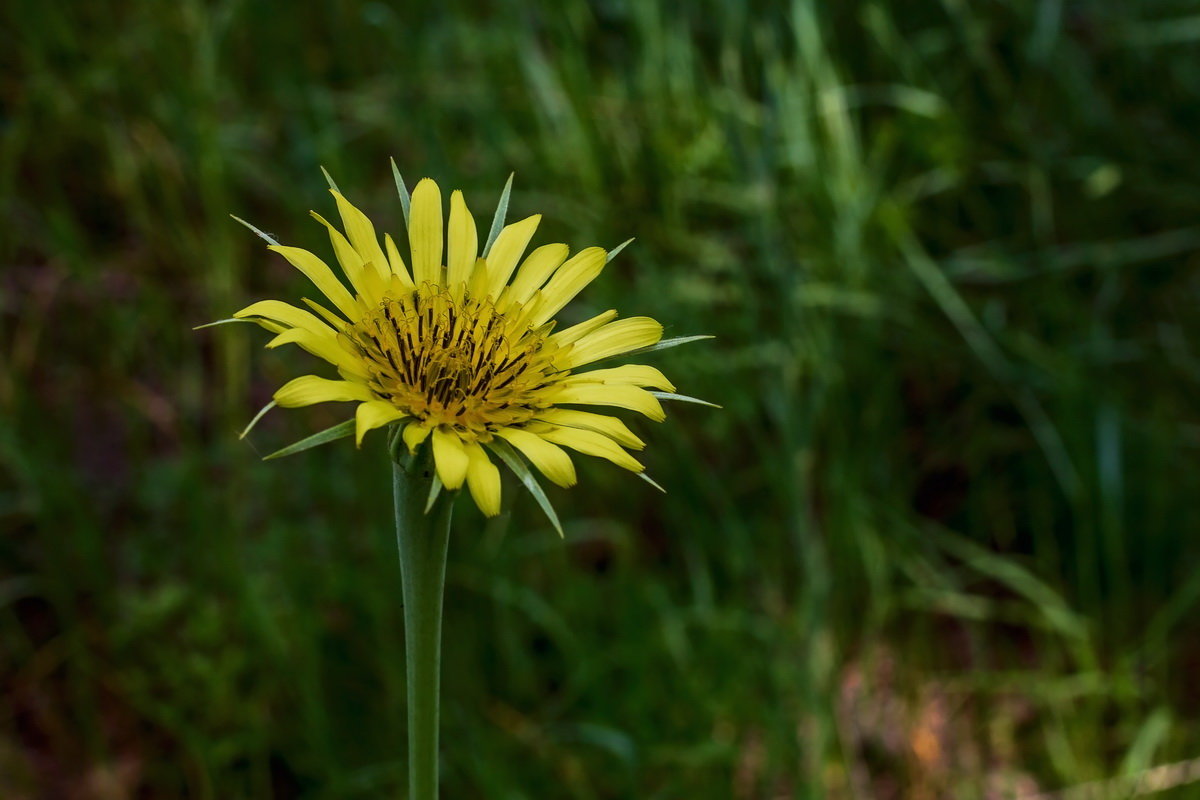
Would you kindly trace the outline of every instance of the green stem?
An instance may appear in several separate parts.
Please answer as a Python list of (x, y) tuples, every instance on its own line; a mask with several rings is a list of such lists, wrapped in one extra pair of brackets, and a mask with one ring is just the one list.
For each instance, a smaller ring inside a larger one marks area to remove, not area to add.
[(444, 492), (426, 514), (426, 506), (433, 477), (432, 448), (425, 446), (417, 457), (405, 460), (404, 465), (393, 460), (393, 484), (398, 546), (402, 575), (407, 669), (409, 800), (436, 800), (438, 793), (438, 739), (441, 629), (444, 580), (453, 497)]

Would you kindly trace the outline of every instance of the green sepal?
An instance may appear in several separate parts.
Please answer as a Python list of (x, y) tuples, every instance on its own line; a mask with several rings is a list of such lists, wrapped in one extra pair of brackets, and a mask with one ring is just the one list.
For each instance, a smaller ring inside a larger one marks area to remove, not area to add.
[(669, 339), (661, 340), (655, 344), (640, 348), (620, 354), (623, 357), (648, 353), (675, 347), (697, 341), (716, 338), (711, 335), (693, 335), (691, 336), (674, 337)]
[(659, 484), (648, 476), (645, 472), (634, 473), (640, 478), (648, 483), (659, 491), (666, 495), (667, 491)]
[(236, 216), (231, 214), (230, 217), (244, 226), (273, 246), (278, 246), (279, 242), (271, 235), (262, 231), (248, 222)]
[(514, 174), (510, 174), (498, 203), (486, 244), (482, 251), (482, 255), (485, 259), (504, 225), (508, 207)]
[(246, 322), (253, 322), (253, 320), (246, 318), (228, 318), (192, 327), (193, 330), (199, 330), (231, 323)]
[(612, 250), (608, 252), (606, 259), (606, 263), (610, 262), (624, 249), (631, 243), (634, 241), (634, 238), (630, 238)]
[(331, 190), (340, 194), (340, 190), (329, 173), (324, 166), (320, 166), (320, 169), (326, 180), (328, 185)]
[(388, 433), (387, 446), (389, 454), (393, 462), (401, 466), (407, 474), (409, 470), (411, 460), (411, 456), (402, 452), (402, 434), (403, 426), (392, 422), (388, 427)]
[(267, 412), (276, 407), (276, 401), (272, 400), (261, 409), (239, 435), (238, 439), (244, 439), (251, 431)]
[(590, 363), (586, 366), (590, 367), (617, 359), (624, 359), (631, 356), (641, 355), (682, 345), (697, 341), (715, 338), (711, 335), (693, 335), (662, 340), (655, 344), (601, 358)]
[(661, 400), (666, 400), (692, 403), (719, 409), (723, 407), (713, 403), (696, 398), (684, 395), (658, 391), (650, 391), (652, 395)]
[(409, 227), (411, 199), (410, 195), (398, 169), (394, 158), (390, 158), (390, 162), (398, 194), (401, 202), (406, 229)]
[(424, 512), (427, 515), (433, 508), (443, 488), (442, 481), (435, 471), (432, 480), (429, 493), (425, 507)]
[(561, 524), (553, 507), (537, 480), (528, 467), (508, 443), (500, 439), (494, 439), (486, 445), (497, 454), (517, 476), (533, 496), (561, 538), (565, 538)]
[(350, 419), (315, 434), (266, 456), (262, 460), (270, 460), (290, 455), (333, 441), (353, 435), (355, 428), (355, 419)]

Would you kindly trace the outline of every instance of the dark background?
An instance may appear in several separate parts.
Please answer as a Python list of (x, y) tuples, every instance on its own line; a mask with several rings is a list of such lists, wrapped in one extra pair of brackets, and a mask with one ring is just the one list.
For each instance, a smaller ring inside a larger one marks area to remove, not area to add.
[[(406, 4), (14, 0), (0, 10), (0, 790), (4, 798), (371, 798), (398, 795), (405, 781), (403, 635), (382, 436), (358, 451), (345, 441), (274, 463), (257, 457), (341, 420), (344, 406), (272, 412), (245, 442), (235, 435), (278, 386), (314, 362), (246, 325), (191, 331), (258, 298), (298, 299), (305, 281), (228, 215), (328, 256), (323, 231), (306, 213), (332, 209), (319, 164), (388, 232), (404, 230), (386, 158), (394, 156), (411, 185), (424, 174), (461, 189), (484, 222), (510, 170), (517, 173), (511, 217), (545, 213), (537, 243), (632, 244), (563, 316), (568, 322), (610, 307), (663, 319), (670, 335), (713, 333), (717, 340), (652, 356), (684, 392), (722, 404), (723, 411), (674, 404), (666, 424), (632, 423), (650, 443), (644, 459), (666, 496), (607, 463), (580, 460), (580, 486), (550, 492), (567, 529), (561, 542), (528, 496), (506, 486), (511, 513), (487, 524), (463, 502), (452, 535), (445, 628), (443, 781), (446, 798), (1005, 798), (1097, 782), (1126, 798), (1121, 777), (1200, 756), (1200, 539), (1197, 535), (1200, 252), (1200, 5), (1182, 2), (610, 2)], [(1193, 797), (1182, 768), (1154, 773), (1183, 786), (1161, 797)]]

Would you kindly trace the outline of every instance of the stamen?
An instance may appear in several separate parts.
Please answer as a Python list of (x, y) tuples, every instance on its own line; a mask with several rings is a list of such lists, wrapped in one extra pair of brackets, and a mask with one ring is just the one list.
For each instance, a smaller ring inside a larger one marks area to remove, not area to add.
[(553, 372), (548, 325), (534, 330), (496, 310), (490, 298), (476, 299), (467, 294), (456, 300), (447, 289), (426, 284), (406, 294), (385, 296), (377, 310), (345, 333), (352, 349), (359, 354), (367, 368), (372, 389), (408, 413), (431, 424), (448, 425), (480, 435), (501, 427), (528, 421), (544, 403), (539, 403), (539, 395)]

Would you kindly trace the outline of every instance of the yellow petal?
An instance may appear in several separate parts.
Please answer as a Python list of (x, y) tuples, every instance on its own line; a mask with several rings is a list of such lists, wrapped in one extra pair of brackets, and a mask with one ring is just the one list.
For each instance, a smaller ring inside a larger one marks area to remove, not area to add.
[(374, 305), (379, 301), (384, 289), (383, 281), (374, 265), (364, 261), (359, 253), (340, 231), (314, 210), (309, 214), (326, 227), (338, 261), (347, 277), (361, 299), (368, 305)]
[(331, 380), (312, 375), (308, 375), (293, 379), (276, 391), (273, 398), (278, 405), (284, 407), (301, 407), (323, 402), (368, 401), (374, 398), (365, 385), (349, 381)]
[(501, 483), (499, 471), (479, 444), (473, 442), (466, 445), (466, 451), (469, 462), (466, 478), (470, 493), (476, 504), (485, 516), (491, 517), (499, 514), (501, 505)]
[(537, 419), (560, 427), (580, 428), (594, 431), (608, 436), (627, 448), (639, 450), (645, 447), (644, 442), (632, 432), (624, 422), (618, 418), (575, 409), (553, 408), (538, 413)]
[(570, 249), (564, 244), (548, 244), (537, 248), (525, 259), (517, 273), (516, 278), (503, 295), (505, 303), (526, 303), (533, 295), (549, 279), (551, 275), (567, 258)]
[(267, 348), (273, 349), (286, 344), (295, 343), (308, 352), (336, 366), (342, 371), (358, 377), (366, 377), (366, 372), (363, 363), (344, 348), (335, 333), (323, 334), (299, 328), (292, 328), (281, 333), (266, 344)]
[(333, 329), (328, 325), (309, 312), (281, 301), (275, 300), (262, 300), (254, 303), (234, 313), (234, 318), (258, 317), (283, 323), (289, 327), (306, 329), (318, 333), (334, 333)]
[(599, 275), (606, 263), (606, 251), (598, 247), (590, 247), (578, 253), (561, 266), (541, 291), (541, 300), (532, 321), (535, 326), (541, 325), (552, 317), (594, 279)]
[(254, 320), (254, 323), (267, 330), (278, 334), (289, 330), (288, 326), (268, 320), (260, 318)]
[(617, 310), (608, 310), (589, 319), (556, 333), (549, 338), (551, 342), (560, 347), (574, 342), (586, 335), (596, 330), (616, 318)]
[(458, 436), (439, 427), (433, 430), (433, 454), (437, 472), (445, 488), (453, 490), (460, 488), (466, 476), (469, 460), (463, 444)]
[(306, 297), (301, 299), (311, 308), (318, 312), (324, 320), (337, 330), (344, 330), (348, 325), (347, 321), (338, 316), (333, 312), (317, 302)]
[(609, 385), (631, 385), (671, 392), (675, 392), (675, 387), (660, 370), (651, 366), (632, 364), (611, 368), (594, 370), (571, 375), (560, 382), (565, 385), (571, 385), (591, 382)]
[(576, 474), (574, 466), (568, 454), (556, 445), (530, 432), (515, 428), (497, 430), (496, 435), (513, 445), (518, 450), (548, 479), (560, 486), (569, 487), (576, 483)]
[(360, 404), (356, 410), (356, 444), (360, 446), (364, 435), (369, 431), (408, 416), (390, 402), (381, 400), (370, 400)]
[(410, 289), (414, 286), (413, 281), (402, 257), (394, 241), (390, 235), (385, 233), (385, 244), (387, 255), (391, 270), (394, 276), (398, 278), (403, 287)]
[(501, 230), (486, 257), (488, 265), (488, 293), (494, 297), (498, 297), (507, 283), (541, 220), (541, 214), (535, 214), (525, 219), (507, 226)]
[(553, 395), (553, 403), (560, 404), (607, 405), (637, 411), (655, 421), (665, 420), (665, 414), (657, 398), (645, 390), (634, 386), (591, 384), (565, 385), (560, 391)]
[(322, 260), (310, 252), (300, 248), (272, 245), (267, 249), (280, 253), (295, 267), (307, 276), (318, 289), (350, 320), (357, 320), (361, 313), (358, 305), (351, 294)]
[(330, 190), (336, 201), (346, 234), (349, 242), (360, 257), (361, 261), (372, 264), (382, 279), (390, 277), (389, 263), (380, 246), (374, 226), (368, 217), (360, 210), (352, 204), (338, 191)]
[(424, 442), (431, 432), (430, 428), (418, 422), (412, 422), (407, 425), (402, 434), (404, 442), (408, 448), (410, 453), (414, 453), (420, 444)]
[(476, 224), (465, 202), (462, 192), (456, 189), (451, 196), (448, 236), (447, 285), (453, 287), (468, 280), (478, 255), (478, 240)]
[(564, 369), (569, 369), (656, 343), (662, 338), (662, 325), (649, 317), (631, 317), (606, 324), (580, 339), (560, 358), (556, 360), (556, 365)]
[(309, 211), (310, 215), (326, 228), (338, 262), (343, 272), (357, 291), (361, 294), (361, 273), (364, 260), (340, 231), (321, 215), (315, 211)]
[(481, 257), (477, 259), (470, 277), (467, 290), (470, 295), (474, 297), (483, 297), (486, 292), (486, 288), (488, 283), (487, 274), (487, 263), (485, 259)]
[(543, 438), (585, 454), (604, 458), (622, 467), (637, 473), (644, 471), (644, 466), (621, 448), (618, 444), (605, 436), (591, 431), (567, 428), (552, 428), (541, 434)]
[(437, 285), (441, 283), (441, 270), (443, 251), (443, 216), (440, 189), (433, 180), (425, 178), (418, 183), (411, 196), (409, 236), (415, 283), (419, 286), (425, 282)]

